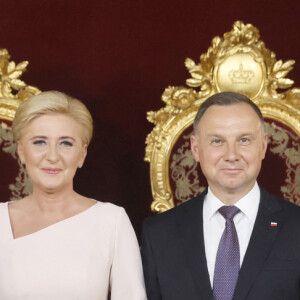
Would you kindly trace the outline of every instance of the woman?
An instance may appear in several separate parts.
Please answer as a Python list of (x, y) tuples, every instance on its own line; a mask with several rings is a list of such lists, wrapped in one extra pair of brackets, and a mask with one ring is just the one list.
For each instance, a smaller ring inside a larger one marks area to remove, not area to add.
[(25, 165), (33, 184), (33, 193), (18, 201), (0, 204), (0, 299), (57, 300), (105, 300), (110, 290), (112, 300), (139, 300), (146, 299), (139, 250), (135, 234), (124, 209), (108, 203), (99, 202), (80, 195), (73, 190), (73, 179), (77, 169), (83, 165), (87, 152), (87, 148), (92, 136), (92, 118), (86, 107), (79, 101), (59, 92), (43, 92), (23, 102), (18, 109), (13, 124), (13, 132), (20, 160)]

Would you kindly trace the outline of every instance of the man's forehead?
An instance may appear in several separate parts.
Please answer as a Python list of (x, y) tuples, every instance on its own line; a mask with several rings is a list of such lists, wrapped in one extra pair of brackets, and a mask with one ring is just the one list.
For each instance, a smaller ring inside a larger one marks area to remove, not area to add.
[[(203, 113), (202, 119), (206, 116), (215, 113), (221, 113), (226, 118), (226, 114), (230, 113), (231, 115), (235, 115), (235, 114), (239, 115), (244, 114), (249, 114), (255, 116), (259, 119), (259, 117), (252, 107), (249, 104), (242, 102), (238, 103), (234, 103), (226, 105), (219, 105), (215, 104), (207, 108), (207, 109), (204, 114)], [(223, 112), (227, 112), (224, 115)]]
[(224, 128), (237, 126), (241, 127), (246, 126), (257, 127), (261, 127), (261, 121), (258, 115), (250, 105), (246, 103), (233, 103), (235, 104), (223, 105), (211, 105), (203, 115), (198, 125), (198, 129), (201, 129), (201, 127), (209, 127), (213, 126), (220, 127), (220, 129)]
[(206, 114), (206, 112), (214, 108), (217, 108), (221, 110), (225, 110), (229, 108), (236, 107), (244, 107), (254, 111), (254, 110), (251, 105), (245, 102), (232, 102), (234, 103), (223, 104), (225, 105), (219, 104), (214, 104), (210, 106), (209, 106), (204, 114)]

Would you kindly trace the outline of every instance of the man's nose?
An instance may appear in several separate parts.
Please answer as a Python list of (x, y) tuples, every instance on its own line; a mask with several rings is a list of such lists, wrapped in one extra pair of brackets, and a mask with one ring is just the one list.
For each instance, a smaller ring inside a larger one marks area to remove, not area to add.
[(227, 143), (224, 158), (227, 161), (235, 161), (239, 160), (240, 155), (239, 153), (239, 149), (238, 145), (235, 144), (237, 143)]

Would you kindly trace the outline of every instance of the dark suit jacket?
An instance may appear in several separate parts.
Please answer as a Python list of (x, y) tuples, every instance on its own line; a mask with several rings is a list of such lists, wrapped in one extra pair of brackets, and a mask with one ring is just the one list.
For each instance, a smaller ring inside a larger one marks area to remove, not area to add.
[[(203, 231), (203, 204), (204, 194), (159, 215), (146, 219), (143, 226), (142, 245), (142, 255), (146, 287), (149, 300), (213, 300), (212, 288), (210, 284), (205, 253)], [(258, 213), (250, 240), (241, 268), (233, 300), (281, 300), (300, 300), (300, 207), (271, 195), (261, 188), (261, 198)], [(278, 226), (271, 226), (271, 222), (276, 222)]]

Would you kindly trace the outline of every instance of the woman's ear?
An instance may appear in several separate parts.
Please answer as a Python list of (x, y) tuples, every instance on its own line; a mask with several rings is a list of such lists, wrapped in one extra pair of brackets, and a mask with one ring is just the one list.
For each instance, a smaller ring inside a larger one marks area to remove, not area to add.
[(23, 146), (19, 141), (17, 144), (17, 152), (20, 160), (23, 165), (25, 162), (23, 150)]
[(87, 153), (87, 145), (86, 143), (83, 147), (82, 155), (80, 159), (78, 164), (78, 168), (81, 168), (82, 167), (86, 157)]

